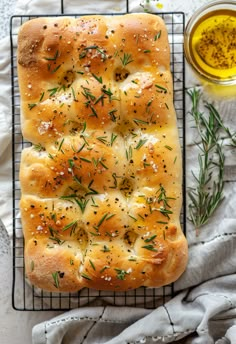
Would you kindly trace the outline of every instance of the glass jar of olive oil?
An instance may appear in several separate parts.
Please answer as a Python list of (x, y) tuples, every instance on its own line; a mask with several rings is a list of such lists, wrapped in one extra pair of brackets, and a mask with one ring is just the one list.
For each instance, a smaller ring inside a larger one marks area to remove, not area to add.
[(210, 3), (207, 5), (200, 8), (192, 17), (186, 26), (184, 38), (184, 49), (186, 59), (199, 76), (209, 82), (221, 85), (236, 85), (236, 1), (216, 1)]

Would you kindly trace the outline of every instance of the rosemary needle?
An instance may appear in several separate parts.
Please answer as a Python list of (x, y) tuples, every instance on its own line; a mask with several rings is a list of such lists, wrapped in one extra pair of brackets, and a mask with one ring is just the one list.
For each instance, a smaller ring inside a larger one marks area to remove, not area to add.
[(199, 169), (199, 173), (197, 177), (192, 171), (192, 173), (196, 183), (195, 187), (190, 189), (188, 194), (190, 199), (189, 210), (189, 216), (196, 229), (197, 234), (200, 227), (207, 223), (223, 199), (223, 190), (224, 184), (223, 180), (224, 172), (224, 164), (225, 158), (224, 158), (222, 141), (220, 138), (220, 131), (222, 127), (219, 121), (209, 107), (209, 103), (206, 107), (209, 111), (208, 116), (199, 111), (199, 104), (201, 96), (198, 90), (195, 89), (188, 92), (192, 102), (192, 108), (190, 112), (195, 122), (198, 133), (200, 137), (200, 142), (198, 145), (200, 151), (198, 155)]

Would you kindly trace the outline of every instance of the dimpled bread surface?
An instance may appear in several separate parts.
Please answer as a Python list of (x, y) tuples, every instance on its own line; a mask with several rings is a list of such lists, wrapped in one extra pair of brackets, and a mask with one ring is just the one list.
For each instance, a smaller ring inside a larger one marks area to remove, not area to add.
[(142, 286), (159, 287), (174, 281), (184, 272), (187, 262), (187, 243), (181, 229), (179, 220), (182, 201), (182, 160), (174, 106), (168, 37), (164, 22), (158, 16), (149, 14), (128, 14), (119, 16), (84, 16), (77, 19), (66, 17), (33, 19), (23, 24), (19, 32), (18, 43), (18, 71), (21, 101), (21, 126), (24, 139), (32, 143), (30, 147), (23, 149), (20, 170), (21, 195), (20, 207), (25, 243), (25, 265), (27, 277), (33, 285), (48, 291), (58, 291), (73, 292), (85, 287), (101, 290), (124, 291)]

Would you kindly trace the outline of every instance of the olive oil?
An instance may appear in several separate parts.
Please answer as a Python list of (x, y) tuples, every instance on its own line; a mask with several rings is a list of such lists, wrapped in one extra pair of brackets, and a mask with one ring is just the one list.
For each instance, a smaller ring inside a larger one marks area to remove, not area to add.
[(217, 79), (222, 81), (231, 79), (236, 80), (236, 11), (230, 10), (216, 10), (205, 15), (196, 22), (191, 32), (189, 40), (189, 45), (191, 57), (200, 73), (204, 75), (208, 75), (210, 78)]

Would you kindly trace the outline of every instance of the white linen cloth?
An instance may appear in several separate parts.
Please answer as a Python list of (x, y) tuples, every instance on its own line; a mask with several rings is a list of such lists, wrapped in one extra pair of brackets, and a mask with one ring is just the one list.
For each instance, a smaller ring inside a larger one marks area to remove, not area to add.
[[(68, 312), (50, 320), (42, 321), (54, 316), (59, 312), (42, 313), (28, 315), (28, 319), (35, 316), (36, 322), (41, 322), (33, 328), (33, 344), (80, 344), (95, 344), (156, 343), (177, 341), (181, 343), (208, 344), (214, 343), (221, 344), (236, 343), (236, 194), (236, 150), (229, 149), (226, 154), (225, 197), (221, 206), (207, 225), (201, 229), (198, 238), (191, 223), (187, 222), (187, 237), (189, 244), (189, 261), (187, 269), (183, 275), (175, 284), (175, 290), (180, 293), (165, 305), (153, 311), (135, 308), (119, 307), (84, 307)], [(10, 72), (10, 55), (9, 36), (1, 40), (0, 69), (0, 82), (1, 88), (0, 101), (0, 216), (11, 238), (12, 232), (12, 214), (11, 210), (12, 202), (11, 163), (11, 95)], [(64, 13), (90, 13), (124, 12), (126, 1), (86, 1), (64, 0)], [(186, 133), (186, 172), (187, 186), (191, 186), (193, 182), (191, 171), (197, 169), (197, 151), (195, 131), (192, 127), (193, 123), (187, 112), (191, 105), (187, 96), (186, 113), (186, 120), (187, 124)], [(61, 11), (60, 0), (31, 0), (27, 1), (19, 0), (13, 14), (55, 14)], [(147, 8), (157, 10), (157, 5), (163, 5), (162, 11), (184, 11), (187, 19), (202, 3), (210, 2), (206, 0), (194, 2), (179, 0), (173, 1), (169, 0), (151, 1), (140, 3)], [(235, 116), (236, 100), (221, 99), (214, 102), (224, 118), (225, 124), (236, 131), (236, 120)], [(199, 83), (187, 67), (187, 76), (186, 85), (189, 89)], [(139, 1), (133, 0), (129, 3), (130, 12), (143, 11)], [(0, 249), (6, 242), (6, 233), (1, 232), (0, 237)], [(4, 299), (0, 296), (0, 302), (3, 306), (2, 313), (11, 313), (9, 309), (5, 310)], [(6, 289), (0, 286), (0, 295), (10, 295), (6, 293)], [(212, 96), (205, 93), (203, 98), (213, 101)], [(11, 344), (20, 342), (12, 340)], [(21, 318), (18, 312), (17, 319)], [(26, 344), (31, 343), (29, 338)]]

